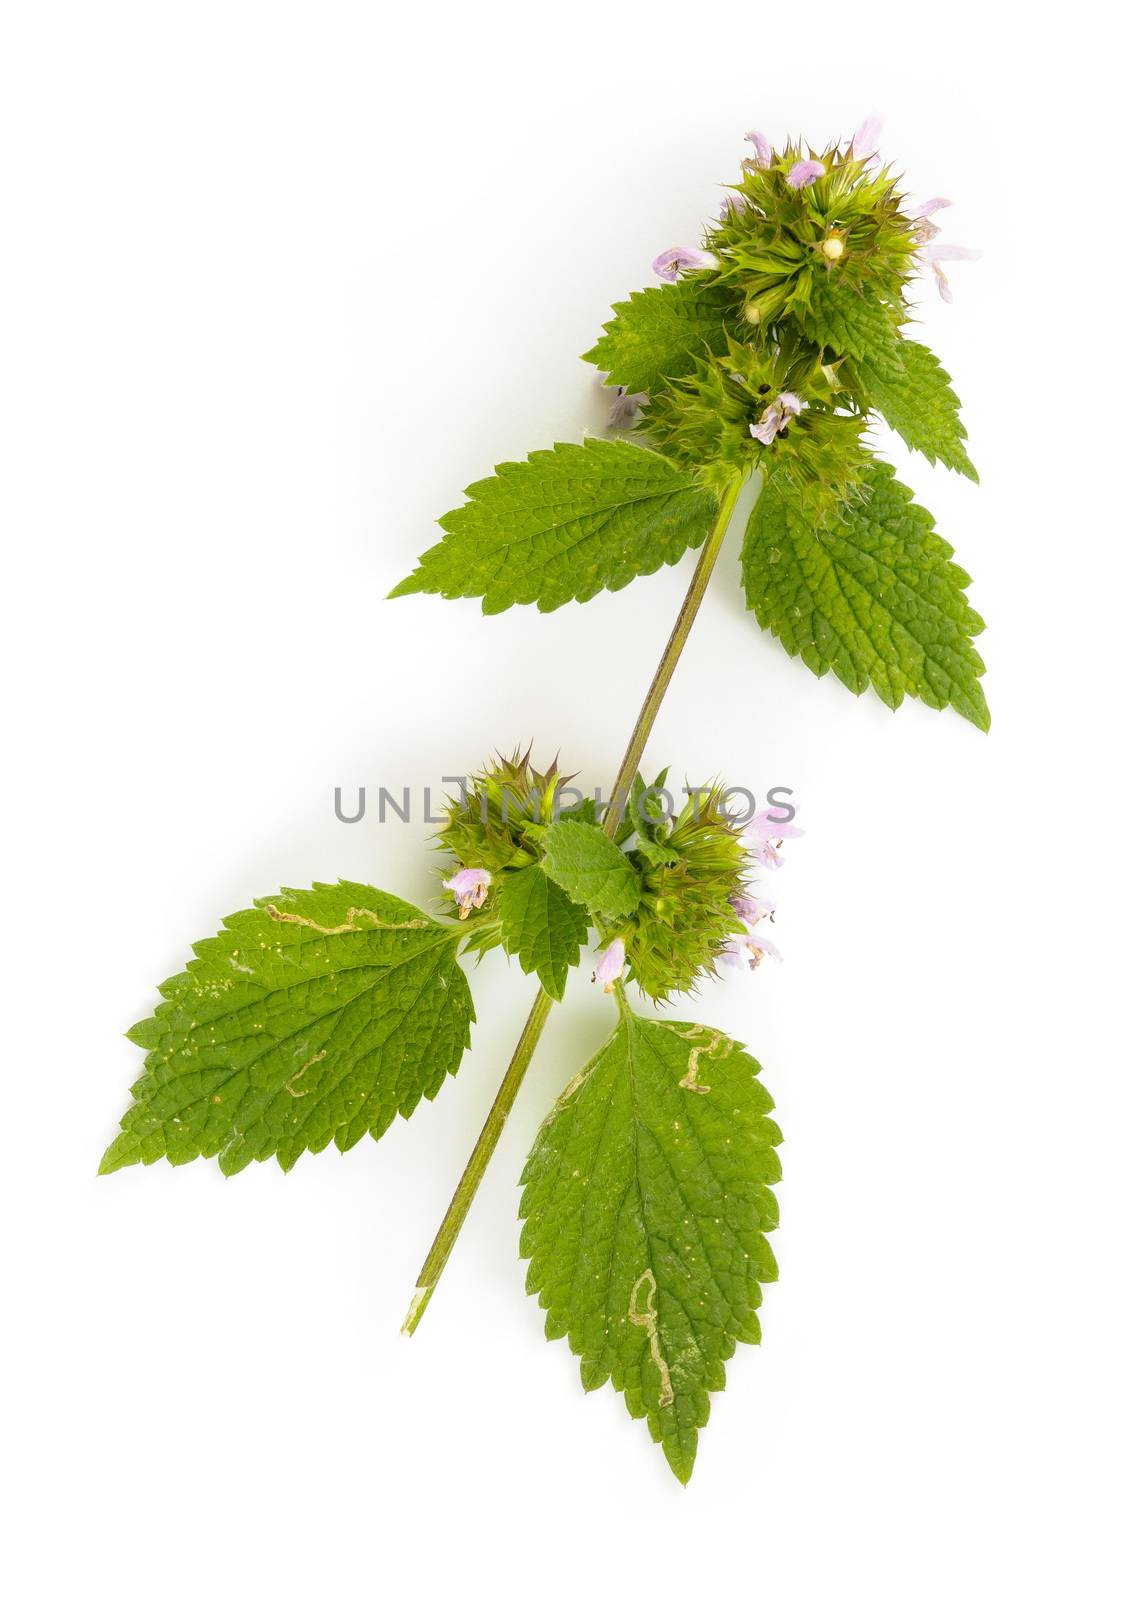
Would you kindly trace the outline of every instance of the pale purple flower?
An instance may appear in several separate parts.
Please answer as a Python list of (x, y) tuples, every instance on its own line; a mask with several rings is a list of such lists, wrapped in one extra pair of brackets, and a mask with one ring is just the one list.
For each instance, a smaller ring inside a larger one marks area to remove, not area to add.
[(750, 425), (749, 431), (754, 438), (764, 446), (770, 445), (774, 440), (779, 429), (782, 418), (782, 409), (774, 403), (766, 409), (758, 423)]
[(922, 251), (923, 259), (929, 264), (937, 283), (940, 295), (945, 302), (951, 302), (953, 298), (947, 277), (940, 263), (944, 261), (957, 260), (978, 260), (979, 253), (960, 246), (949, 244), (927, 244)]
[(792, 416), (798, 415), (804, 408), (804, 402), (793, 392), (784, 392), (765, 409), (758, 423), (750, 425), (749, 432), (757, 441), (766, 446), (771, 444), (779, 432), (785, 431)]
[(781, 866), (782, 862), (778, 852), (784, 839), (802, 836), (804, 830), (795, 826), (789, 821), (776, 821), (764, 813), (752, 818), (743, 830), (744, 836), (758, 847), (759, 857), (763, 864), (773, 869)]
[(869, 116), (855, 133), (851, 142), (851, 155), (860, 159), (877, 153), (877, 146), (883, 126), (882, 120), (876, 116)]
[(492, 880), (491, 873), (485, 869), (462, 868), (448, 880), (443, 880), (443, 887), (452, 892), (460, 909), (459, 914), (461, 919), (466, 918), (472, 909), (480, 907), (485, 903)]
[(659, 255), (651, 265), (655, 275), (667, 282), (673, 283), (677, 281), (683, 271), (701, 269), (712, 269), (718, 266), (717, 257), (710, 252), (684, 247), (672, 247)]
[(932, 243), (941, 229), (929, 219), (935, 213), (953, 203), (947, 197), (933, 197), (919, 206), (914, 214), (913, 232), (920, 247), (920, 257), (930, 267), (942, 298), (949, 303), (952, 299), (949, 282), (940, 262), (950, 260), (978, 260), (978, 253), (957, 245)]
[(750, 928), (765, 919), (774, 920), (775, 906), (773, 902), (746, 892), (741, 895), (731, 897), (730, 904), (736, 913)]
[(721, 210), (721, 217), (724, 222), (734, 214), (743, 212), (747, 204), (746, 196), (738, 191), (734, 190), (727, 194), (722, 201)]
[(953, 203), (945, 197), (934, 197), (923, 204), (915, 213), (913, 224), (913, 232), (917, 241), (921, 244), (926, 244), (940, 232), (939, 226), (930, 220), (934, 213)]
[(623, 939), (617, 937), (606, 947), (594, 969), (593, 982), (599, 983), (605, 993), (611, 993), (615, 983), (623, 971), (625, 960), (625, 947)]
[(769, 955), (775, 960), (782, 962), (782, 955), (773, 942), (754, 932), (750, 932), (743, 937), (750, 953), (749, 964), (752, 970), (756, 969), (765, 955)]
[(640, 407), (650, 404), (650, 396), (646, 391), (631, 395), (624, 386), (610, 386), (614, 398), (607, 421), (608, 428), (627, 429), (635, 427), (640, 420)]
[(794, 189), (800, 189), (809, 185), (825, 174), (826, 168), (819, 160), (805, 159), (796, 163), (787, 175), (787, 184)]
[(755, 158), (746, 158), (743, 164), (750, 167), (766, 168), (771, 165), (773, 157), (772, 147), (766, 136), (758, 131), (752, 131), (745, 134), (745, 140), (753, 145), (755, 152)]
[(769, 940), (752, 931), (747, 933), (733, 936), (718, 955), (718, 963), (721, 967), (742, 969), (746, 966), (753, 970), (757, 970), (765, 954), (781, 962), (782, 957), (777, 947)]

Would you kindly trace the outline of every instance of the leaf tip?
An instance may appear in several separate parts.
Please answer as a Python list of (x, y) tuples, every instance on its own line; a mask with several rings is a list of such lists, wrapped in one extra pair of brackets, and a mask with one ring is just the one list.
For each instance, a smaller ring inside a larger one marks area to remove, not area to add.
[(136, 1162), (138, 1157), (130, 1142), (126, 1144), (126, 1136), (123, 1131), (112, 1142), (103, 1154), (97, 1170), (99, 1176), (108, 1175)]
[(983, 693), (979, 691), (978, 703), (972, 706), (964, 713), (972, 724), (985, 734), (991, 732), (991, 713)]
[(663, 1454), (674, 1476), (684, 1488), (689, 1483), (695, 1462), (696, 1442), (693, 1450), (685, 1450), (675, 1443), (672, 1447), (671, 1441), (663, 1441)]

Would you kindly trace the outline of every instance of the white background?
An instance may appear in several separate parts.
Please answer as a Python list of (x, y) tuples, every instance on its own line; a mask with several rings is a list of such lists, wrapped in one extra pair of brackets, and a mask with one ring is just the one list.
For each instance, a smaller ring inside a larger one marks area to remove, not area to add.
[[(79, 4), (6, 4), (0, 67), (7, 755), (4, 1158), (7, 1513), (15, 1595), (434, 1594), (475, 1584), (502, 1595), (1035, 1596), (1116, 1594), (1118, 1162), (1116, 718), (1118, 229), (1108, 59), (1082, 4), (1044, 12), (972, 5), (567, 5)], [(665, 245), (693, 242), (742, 156), (744, 129), (843, 136), (874, 109), (912, 194), (954, 196), (944, 235), (985, 252), (954, 271), (954, 307), (926, 293), (919, 315), (961, 393), (982, 488), (911, 459), (905, 472), (976, 580), (994, 732), (909, 704), (897, 714), (810, 675), (744, 616), (729, 547), (657, 728), (648, 766), (797, 789), (806, 830), (775, 883), (785, 964), (712, 987), (684, 1011), (737, 1033), (762, 1060), (786, 1138), (779, 1284), (766, 1293), (763, 1346), (738, 1352), (684, 1491), (610, 1389), (584, 1398), (568, 1350), (546, 1343), (517, 1258), (516, 1179), (538, 1120), (611, 1023), (611, 1006), (578, 976), (546, 1039), (439, 1292), (415, 1341), (397, 1335), (417, 1270), (532, 998), (532, 983), (494, 956), (473, 980), (480, 1022), (458, 1078), (377, 1144), (224, 1179), (206, 1164), (93, 1177), (141, 1059), (121, 1034), (222, 915), (279, 886), (345, 875), (423, 899), (433, 883), (427, 828), (335, 822), (332, 788), (433, 783), (520, 739), (607, 784), (688, 577), (684, 566), (544, 618), (524, 608), (485, 620), (473, 602), (381, 599), (435, 535), (433, 523), (492, 463), (602, 426), (603, 404), (581, 352)]]

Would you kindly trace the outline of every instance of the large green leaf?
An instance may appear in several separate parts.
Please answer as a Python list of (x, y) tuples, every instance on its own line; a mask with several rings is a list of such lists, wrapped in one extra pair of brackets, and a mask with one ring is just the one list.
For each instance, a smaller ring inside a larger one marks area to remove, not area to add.
[(128, 1036), (149, 1052), (120, 1133), (103, 1158), (102, 1172), (166, 1157), (173, 1165), (212, 1155), (227, 1174), (274, 1155), (287, 1170), (304, 1150), (320, 1151), (332, 1140), (344, 1151), (368, 1133), (379, 1138), (397, 1115), (409, 1116), (423, 1095), (431, 1099), (459, 1063), (474, 1015), (468, 986), (455, 958), (461, 930), (434, 921), (416, 907), (365, 885), (344, 882), (286, 891), (225, 919), (221, 933), (196, 945), (187, 970), (161, 985), (162, 1004)]
[(617, 1030), (587, 1068), (569, 1085), (541, 1129), (523, 1175), (521, 1251), (530, 1261), (526, 1286), (546, 1310), (547, 1337), (567, 1337), (588, 1390), (612, 1380), (635, 1417), (643, 1417), (682, 1482), (691, 1473), (699, 1430), (709, 1418), (709, 1393), (724, 1387), (724, 1365), (739, 1341), (758, 1342), (761, 1284), (776, 1278), (775, 1261), (765, 1235), (777, 1225), (777, 1207), (770, 1186), (780, 1177), (771, 1099), (757, 1080), (758, 1064), (734, 1041), (710, 1027), (643, 1020), (626, 1011)]
[(872, 292), (862, 292), (838, 279), (835, 275), (816, 288), (812, 305), (794, 307), (809, 338), (839, 355), (849, 355), (862, 361), (867, 368), (886, 374), (903, 373), (897, 315)]
[(683, 376), (711, 354), (724, 356), (727, 346), (725, 322), (736, 299), (723, 287), (689, 275), (674, 283), (633, 293), (629, 300), (612, 306), (615, 316), (605, 325), (602, 337), (583, 358), (600, 368), (611, 383), (621, 385), (633, 392), (652, 392), (663, 386), (666, 379)]
[(548, 994), (557, 1002), (563, 998), (568, 968), (577, 964), (590, 924), (588, 915), (549, 877), (535, 864), (504, 875), (498, 901), (503, 946), (512, 954), (517, 954), (524, 972), (534, 972)]
[(641, 886), (639, 877), (623, 852), (598, 826), (584, 821), (564, 820), (551, 825), (545, 832), (545, 855), (542, 862), (543, 870), (575, 900), (595, 916), (614, 921), (635, 910), (639, 902)]
[(951, 561), (952, 547), (935, 533), (933, 520), (884, 462), (871, 462), (865, 476), (866, 495), (833, 518), (813, 525), (804, 515), (796, 495), (777, 478), (767, 485), (749, 519), (743, 550), (743, 578), (748, 606), (793, 656), (798, 653), (818, 677), (832, 671), (852, 691), (859, 694), (869, 685), (893, 709), (909, 694), (936, 708), (950, 706), (983, 730), (989, 727), (989, 711), (978, 679), (985, 668), (971, 640), (984, 626), (963, 595), (969, 576)]
[(701, 545), (715, 514), (715, 500), (686, 474), (656, 452), (622, 440), (587, 439), (582, 445), (564, 444), (530, 454), (526, 462), (501, 464), (494, 475), (468, 487), (468, 502), (440, 519), (447, 536), (422, 556), (416, 570), (391, 592), (395, 596), (421, 592), (482, 597), (484, 613), (499, 612), (514, 604), (534, 604), (548, 612), (571, 600), (585, 601), (603, 590), (619, 590), (634, 578), (678, 561), (686, 550)]
[(951, 386), (951, 379), (933, 352), (915, 340), (899, 340), (898, 350), (903, 368), (899, 373), (859, 364), (858, 373), (871, 402), (911, 450), (918, 450), (933, 463), (939, 461), (977, 482), (977, 473), (964, 448), (966, 434), (959, 416), (959, 401)]

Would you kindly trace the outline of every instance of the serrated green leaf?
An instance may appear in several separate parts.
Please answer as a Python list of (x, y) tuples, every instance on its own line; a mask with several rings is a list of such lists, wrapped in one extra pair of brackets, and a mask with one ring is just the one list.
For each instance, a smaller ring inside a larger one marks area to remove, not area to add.
[(530, 1260), (526, 1286), (545, 1308), (547, 1337), (567, 1337), (588, 1390), (612, 1380), (634, 1417), (644, 1417), (674, 1472), (684, 1483), (692, 1470), (699, 1430), (709, 1418), (709, 1394), (724, 1387), (724, 1366), (739, 1342), (758, 1342), (761, 1285), (777, 1275), (767, 1235), (779, 1218), (771, 1186), (781, 1177), (775, 1146), (782, 1136), (767, 1115), (773, 1103), (757, 1078), (758, 1064), (732, 1039), (704, 1026), (638, 1019), (627, 1011), (612, 1038), (562, 1095), (539, 1133), (523, 1174), (521, 1253)]
[(529, 866), (504, 876), (498, 902), (503, 945), (509, 953), (518, 955), (523, 971), (535, 973), (546, 992), (557, 1002), (563, 998), (568, 968), (577, 964), (590, 926), (590, 918), (560, 887), (537, 866)]
[(989, 712), (978, 678), (985, 668), (970, 639), (985, 626), (964, 598), (968, 575), (951, 561), (952, 547), (934, 532), (934, 520), (884, 462), (871, 462), (865, 477), (866, 494), (836, 517), (812, 526), (778, 479), (768, 484), (755, 506), (746, 531), (742, 561), (746, 600), (762, 625), (774, 633), (791, 655), (798, 654), (818, 677), (831, 670), (855, 694), (869, 686), (894, 710), (909, 694), (936, 708), (950, 706), (983, 730), (989, 727)]
[(575, 900), (594, 916), (614, 921), (636, 910), (640, 895), (640, 880), (624, 853), (597, 826), (581, 821), (562, 821), (549, 826), (545, 836), (545, 852), (542, 869)]
[(615, 316), (605, 325), (601, 340), (582, 357), (604, 372), (608, 380), (635, 392), (651, 392), (664, 385), (664, 380), (684, 375), (709, 354), (724, 355), (727, 345), (725, 322), (736, 300), (723, 287), (687, 275), (676, 283), (643, 290), (612, 306)]
[(634, 578), (678, 561), (687, 549), (701, 545), (715, 514), (716, 502), (685, 473), (657, 453), (622, 440), (587, 439), (582, 445), (562, 444), (530, 455), (526, 462), (501, 464), (494, 476), (468, 487), (469, 502), (440, 519), (447, 536), (423, 555), (415, 572), (392, 591), (392, 596), (423, 592), (482, 597), (484, 613), (497, 613), (515, 604), (535, 604), (548, 612), (571, 600), (585, 601), (603, 590), (619, 590)]
[(635, 849), (654, 865), (673, 865), (681, 859), (680, 853), (660, 841), (656, 837), (639, 833), (635, 835), (633, 843)]
[(932, 351), (918, 342), (906, 338), (898, 342), (903, 371), (894, 374), (859, 364), (859, 376), (871, 402), (910, 449), (919, 451), (932, 463), (939, 461), (977, 482), (979, 477), (963, 446), (967, 436), (959, 417), (959, 399), (952, 389), (950, 377)]
[(903, 373), (897, 317), (872, 293), (862, 293), (840, 281), (834, 276), (815, 290), (812, 304), (798, 308), (807, 335), (819, 345), (830, 348), (837, 354), (855, 357), (871, 370), (890, 375)]
[(143, 1074), (131, 1090), (135, 1102), (122, 1120), (122, 1131), (103, 1157), (102, 1172), (166, 1157), (173, 1165), (212, 1155), (227, 1174), (274, 1155), (287, 1171), (304, 1150), (319, 1151), (333, 1139), (341, 1151), (351, 1148), (366, 1133), (379, 1138), (397, 1115), (409, 1117), (422, 1096), (431, 1098), (459, 1064), (474, 1016), (468, 985), (455, 957), (460, 930), (435, 921), (410, 904), (365, 885), (342, 882), (278, 894), (225, 919), (221, 933), (196, 945), (187, 970), (161, 985), (162, 1004), (128, 1036), (148, 1051)]
[(664, 787), (669, 768), (664, 768), (652, 785), (648, 786), (639, 774), (636, 778), (627, 802), (627, 817), (634, 834), (634, 846), (652, 863), (665, 865), (677, 863), (681, 855), (663, 841), (671, 826), (670, 821), (660, 822), (651, 822), (644, 813), (641, 803), (648, 790), (657, 791)]
[(561, 808), (558, 819), (562, 821), (582, 821), (596, 823), (603, 808), (593, 796), (585, 796), (576, 804)]

